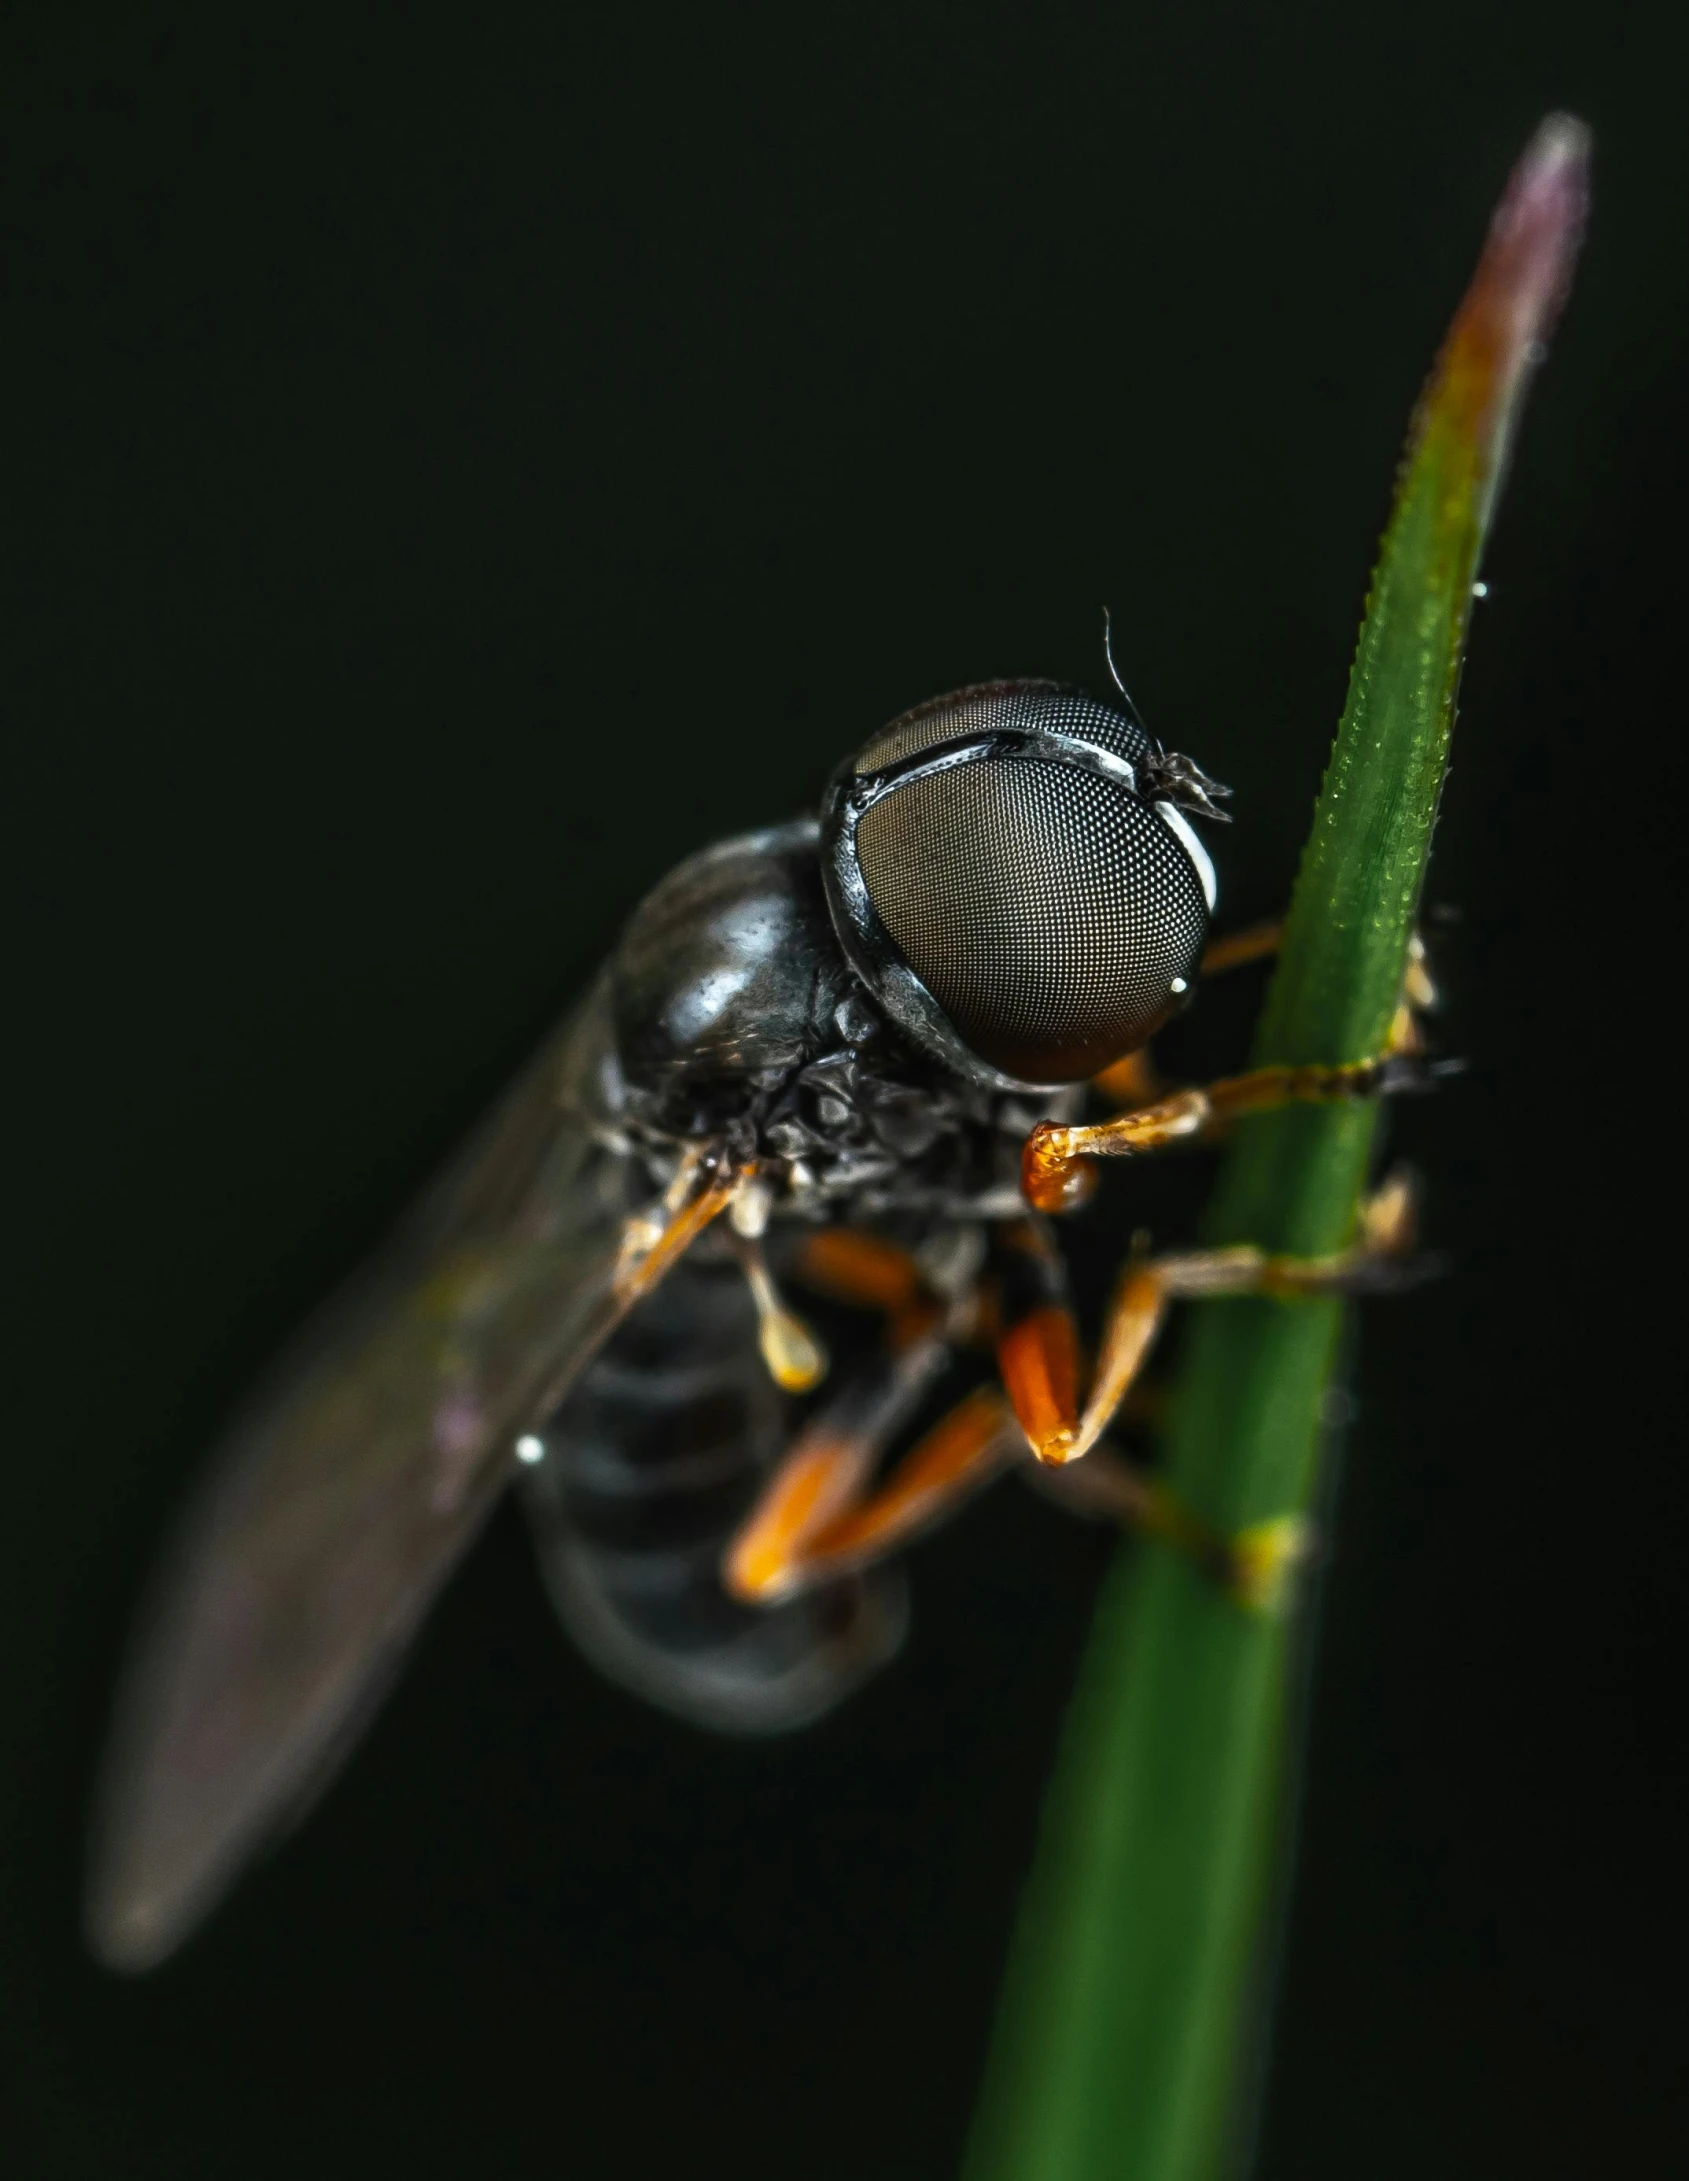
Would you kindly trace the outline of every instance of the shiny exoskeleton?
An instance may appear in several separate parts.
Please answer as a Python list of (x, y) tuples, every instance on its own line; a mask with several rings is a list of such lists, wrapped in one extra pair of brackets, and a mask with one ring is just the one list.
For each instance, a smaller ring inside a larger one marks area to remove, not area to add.
[[(606, 1673), (672, 1711), (718, 1729), (765, 1732), (816, 1717), (892, 1655), (904, 1621), (901, 1575), (885, 1557), (1011, 1461), (1085, 1465), (1113, 1509), (1196, 1552), (1245, 1603), (1265, 1596), (1292, 1543), (1284, 1525), (1225, 1541), (1158, 1500), (1097, 1445), (1172, 1300), (1188, 1293), (1309, 1293), (1370, 1276), (1406, 1236), (1406, 1198), (1382, 1194), (1353, 1252), (1309, 1262), (1235, 1250), (1129, 1261), (1086, 1390), (1057, 1248), (1043, 1218), (1080, 1201), (1093, 1157), (1150, 1151), (1270, 1102), (1368, 1095), (1400, 1060), (1255, 1074), (1154, 1099), (1130, 1060), (1192, 990), (1214, 901), (1214, 870), (1184, 813), (1213, 818), (1225, 790), (1149, 736), (1129, 704), (1046, 682), (993, 682), (924, 704), (874, 734), (832, 779), (819, 818), (732, 840), (685, 862), (635, 912), (601, 977), (383, 1251), (324, 1309), (231, 1426), (154, 1589), (118, 1707), (88, 1897), (89, 1938), (112, 1965), (143, 1967), (173, 1947), (267, 1835), (329, 1778), (487, 1510), (519, 1474), (561, 1618)], [(781, 1294), (790, 1279), (856, 1313), (833, 1361)], [(971, 1356), (974, 1390), (930, 1422), (934, 1397)], [(1097, 1077), (1124, 1111), (1087, 1126), (1078, 1109)]]
[[(963, 1080), (898, 1036), (844, 957), (824, 900), (815, 823), (805, 822), (731, 841), (692, 858), (661, 884), (632, 918), (595, 999), (607, 1027), (591, 1127), (630, 1169), (631, 1203), (668, 1179), (685, 1145), (718, 1132), (735, 1137), (779, 1179), (774, 1219), (891, 1227), (905, 1246), (932, 1251), (982, 1219), (1020, 1216), (1020, 1148), (1036, 1119), (1073, 1108), (1072, 1094), (1003, 1093)], [(524, 1480), (548, 1579), (570, 1633), (608, 1673), (664, 1706), (719, 1728), (767, 1731), (815, 1718), (893, 1653), (904, 1623), (902, 1570), (886, 1565), (839, 1577), (771, 1607), (733, 1600), (721, 1584), (721, 1555), (789, 1439), (791, 1412), (758, 1355), (756, 1318), (740, 1270), (724, 1240), (708, 1234), (619, 1331), (535, 1440), (544, 1451)]]

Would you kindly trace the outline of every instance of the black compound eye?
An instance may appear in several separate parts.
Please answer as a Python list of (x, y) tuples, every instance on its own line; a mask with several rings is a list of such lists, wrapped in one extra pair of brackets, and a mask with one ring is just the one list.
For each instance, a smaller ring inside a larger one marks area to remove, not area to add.
[(971, 1049), (1006, 1074), (1035, 1084), (1075, 1081), (1096, 1073), (1145, 1038), (1193, 978), (1208, 924), (1202, 885), (1188, 853), (1158, 814), (1107, 779), (1068, 766), (989, 760), (916, 779), (870, 808), (857, 830), (858, 858), (870, 898), (892, 940)]
[[(1145, 1040), (1194, 980), (1208, 925), (1213, 876), (1204, 853), (1182, 817), (1134, 792), (1118, 775), (1032, 745), (1040, 733), (1084, 742), (1132, 762), (1152, 748), (1136, 723), (1076, 693), (1043, 688), (964, 692), (882, 732), (856, 759), (856, 776), (896, 766), (855, 823), (852, 857), (873, 918), (967, 1049), (1000, 1073), (1026, 1084), (1056, 1084), (1088, 1078)], [(940, 742), (954, 750), (958, 734), (975, 744), (964, 762), (936, 763)], [(1004, 724), (1011, 698), (1017, 718)]]

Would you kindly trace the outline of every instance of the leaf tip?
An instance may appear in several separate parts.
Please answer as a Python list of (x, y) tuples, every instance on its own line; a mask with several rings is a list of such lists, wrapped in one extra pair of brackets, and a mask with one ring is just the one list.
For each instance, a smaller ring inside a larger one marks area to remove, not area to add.
[(1521, 389), (1542, 357), (1569, 290), (1587, 218), (1592, 137), (1587, 125), (1570, 113), (1554, 112), (1542, 121), (1516, 164), (1492, 218), (1478, 266), (1453, 321), (1423, 404), (1416, 441), (1440, 426), (1450, 428), (1492, 483), (1504, 460)]
[(1513, 171), (1493, 219), (1479, 279), (1487, 272), (1514, 291), (1516, 311), (1531, 320), (1531, 336), (1540, 342), (1551, 332), (1569, 287), (1588, 212), (1592, 136), (1587, 124), (1567, 112), (1554, 112), (1541, 122)]

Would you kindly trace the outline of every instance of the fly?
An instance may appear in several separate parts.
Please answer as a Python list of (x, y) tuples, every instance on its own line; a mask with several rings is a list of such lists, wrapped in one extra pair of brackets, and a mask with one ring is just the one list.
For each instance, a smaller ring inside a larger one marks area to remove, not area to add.
[[(789, 1730), (827, 1711), (892, 1657), (905, 1621), (897, 1550), (1006, 1468), (1035, 1463), (1076, 1502), (1109, 1510), (1191, 1551), (1247, 1607), (1267, 1600), (1297, 1546), (1290, 1522), (1219, 1539), (1101, 1442), (1174, 1300), (1198, 1294), (1302, 1295), (1391, 1283), (1411, 1243), (1412, 1205), (1399, 1182), (1374, 1197), (1351, 1250), (1313, 1261), (1236, 1248), (1128, 1257), (1089, 1374), (1083, 1370), (1056, 1223), (1087, 1196), (1098, 1158), (1151, 1153), (1273, 1104), (1372, 1096), (1420, 1073), (1413, 1011), (1431, 996), (1417, 956), (1388, 1050), (1357, 1066), (1265, 1070), (1186, 1090), (1157, 1090), (1145, 1049), (1202, 977), (1271, 951), (1271, 928), (1210, 942), (1216, 872), (1192, 821), (1220, 819), (1226, 790), (1147, 733), (1109, 660), (1107, 697), (1048, 681), (992, 681), (933, 699), (879, 729), (832, 777), (819, 817), (727, 841), (684, 862), (638, 908), (593, 987), (374, 1261), (322, 1310), (226, 1434), (147, 1608), (118, 1702), (87, 1903), (92, 1946), (112, 1966), (144, 1968), (174, 1949), (280, 1821), (325, 1782), (370, 1714), (433, 1599), (507, 1484), (519, 1479), (552, 1598), (573, 1639), (611, 1677), (669, 1711), (729, 1733)], [(834, 1357), (793, 1296), (843, 1305), (865, 1333)], [(925, 1429), (922, 1416), (955, 1373), (974, 1383)], [(815, 1394), (794, 1429), (791, 1397)]]

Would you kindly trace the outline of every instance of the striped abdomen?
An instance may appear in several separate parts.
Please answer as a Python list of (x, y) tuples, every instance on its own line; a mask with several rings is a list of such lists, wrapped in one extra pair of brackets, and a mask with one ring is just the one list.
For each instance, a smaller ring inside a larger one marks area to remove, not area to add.
[(546, 1454), (524, 1477), (541, 1564), (559, 1614), (579, 1646), (604, 1673), (661, 1707), (719, 1731), (757, 1733), (800, 1726), (827, 1710), (889, 1658), (901, 1639), (904, 1619), (902, 1575), (891, 1568), (834, 1580), (782, 1605), (753, 1609), (727, 1597), (719, 1577), (723, 1549), (780, 1456), (791, 1426), (788, 1405), (770, 1383), (757, 1350), (754, 1315), (739, 1267), (700, 1251), (680, 1264), (616, 1335), (540, 1435)]

